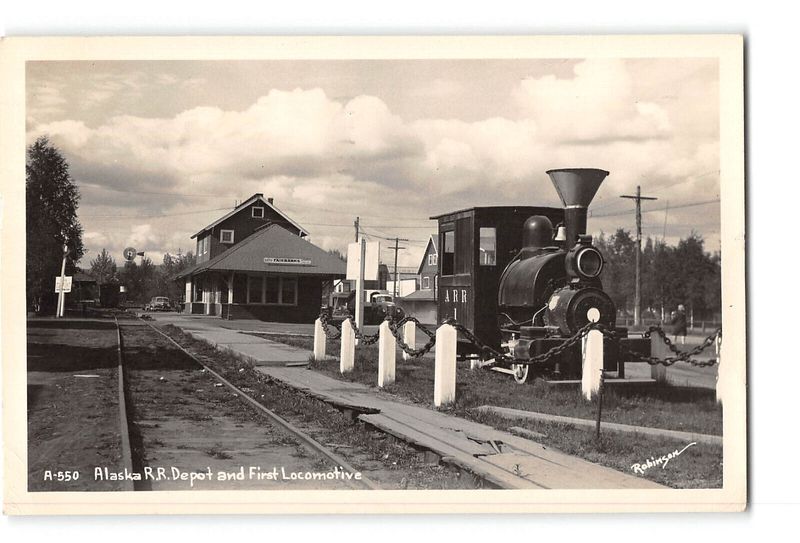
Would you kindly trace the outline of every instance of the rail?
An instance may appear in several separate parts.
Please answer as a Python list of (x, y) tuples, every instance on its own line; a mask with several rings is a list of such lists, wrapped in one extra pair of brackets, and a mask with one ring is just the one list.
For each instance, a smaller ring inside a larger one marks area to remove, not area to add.
[[(117, 333), (118, 367), (118, 387), (120, 428), (122, 460), (124, 470), (129, 473), (133, 472), (133, 460), (128, 421), (127, 407), (125, 390), (123, 346), (120, 325), (115, 315), (114, 320)], [(135, 490), (133, 482), (125, 479), (123, 485), (125, 491), (131, 491)]]
[[(240, 398), (265, 415), (277, 425), (294, 436), (309, 448), (315, 451), (347, 472), (354, 474), (359, 471), (340, 456), (333, 452), (272, 411), (264, 406), (259, 402), (241, 389), (235, 386), (168, 335), (145, 320), (139, 319), (153, 330), (165, 338), (217, 379)], [(354, 478), (347, 481), (353, 489), (380, 489), (379, 485), (367, 478), (361, 473), (361, 478), (357, 480)]]

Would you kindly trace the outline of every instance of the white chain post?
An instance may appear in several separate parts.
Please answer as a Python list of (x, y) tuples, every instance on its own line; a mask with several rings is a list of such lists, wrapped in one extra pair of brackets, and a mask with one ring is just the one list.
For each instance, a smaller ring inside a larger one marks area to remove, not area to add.
[[(407, 321), (403, 327), (403, 341), (412, 349), (416, 349), (416, 324), (412, 321)], [(404, 351), (402, 355), (403, 360), (409, 360), (413, 357)]]
[(320, 318), (315, 319), (314, 334), (314, 348), (313, 353), (315, 361), (320, 361), (324, 359), (326, 355), (326, 335)]
[(342, 324), (340, 360), (340, 373), (344, 374), (353, 370), (354, 366), (355, 344), (355, 332), (349, 319), (345, 319)]
[(447, 405), (455, 401), (456, 375), (457, 331), (452, 325), (444, 324), (436, 330), (435, 355), (434, 396), (434, 403), (436, 407)]
[[(651, 341), (651, 349), (650, 356), (664, 359), (672, 355), (672, 354), (665, 342), (659, 333), (653, 332), (650, 337)], [(655, 380), (657, 384), (666, 384), (667, 380), (666, 374), (667, 370), (666, 366), (662, 364), (651, 365), (651, 378)]]
[(396, 341), (389, 327), (389, 322), (384, 319), (379, 328), (379, 354), (378, 377), (378, 387), (385, 387), (395, 382)]
[[(603, 366), (603, 335), (600, 330), (594, 329), (588, 332), (582, 339), (582, 375), (581, 386), (582, 394), (587, 400), (591, 400), (598, 392), (600, 387), (601, 373)], [(587, 317), (590, 322), (598, 322), (600, 317), (599, 309), (592, 308), (587, 311)]]

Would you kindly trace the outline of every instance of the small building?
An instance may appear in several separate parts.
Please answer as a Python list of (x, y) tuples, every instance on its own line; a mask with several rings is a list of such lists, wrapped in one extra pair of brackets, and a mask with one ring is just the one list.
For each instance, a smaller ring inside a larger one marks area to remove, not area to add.
[(246, 318), (285, 322), (314, 322), (324, 302), (323, 297), (332, 290), (333, 280), (345, 278), (346, 263), (336, 256), (314, 245), (307, 239), (308, 232), (275, 207), (272, 198), (266, 199), (259, 192), (227, 214), (202, 229), (192, 237), (197, 239), (197, 264), (178, 274), (177, 279), (183, 282), (185, 295), (184, 306), (186, 313), (212, 315), (227, 319)]
[(99, 300), (99, 290), (97, 282), (94, 278), (81, 270), (77, 270), (72, 276), (72, 292), (65, 294), (65, 307), (88, 307), (96, 305)]
[(436, 325), (437, 321), (437, 304), (434, 295), (434, 291), (430, 289), (425, 290), (421, 289), (402, 297), (398, 297), (396, 301), (397, 305), (403, 310), (405, 315), (414, 317), (424, 324), (432, 325)]
[(419, 277), (420, 290), (431, 290), (434, 294), (434, 300), (438, 289), (438, 254), (437, 241), (435, 236), (431, 236), (426, 247), (424, 254), (419, 266), (417, 273)]
[(436, 296), (438, 289), (438, 250), (435, 236), (431, 236), (428, 242), (424, 253), (416, 272), (418, 279), (418, 290), (397, 298), (397, 305), (402, 308), (406, 315), (413, 316), (423, 323), (432, 324), (437, 323), (437, 300)]
[[(401, 297), (406, 296), (419, 289), (419, 278), (417, 266), (408, 267), (406, 266), (397, 266), (397, 274), (398, 282), (397, 296)], [(395, 294), (395, 271), (392, 266), (389, 273), (389, 280), (387, 281), (386, 288), (391, 294)]]

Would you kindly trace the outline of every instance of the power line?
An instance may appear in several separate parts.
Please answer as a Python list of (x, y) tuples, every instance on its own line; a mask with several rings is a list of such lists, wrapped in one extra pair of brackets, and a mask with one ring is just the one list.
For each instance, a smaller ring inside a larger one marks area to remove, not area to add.
[(215, 198), (219, 198), (220, 194), (200, 194), (194, 193), (150, 191), (134, 190), (125, 189), (117, 187), (97, 184), (93, 183), (82, 183), (77, 185), (80, 188), (95, 188), (129, 194), (137, 194), (162, 195), (180, 197), (194, 197)]
[[(691, 207), (705, 205), (715, 203), (719, 203), (720, 199), (711, 200), (679, 205), (670, 205), (669, 208), (671, 210)], [(630, 214), (631, 213), (635, 213), (635, 210), (629, 210), (625, 211), (594, 215), (591, 218), (597, 218), (610, 217)], [(663, 211), (667, 209), (666, 207), (662, 207), (658, 208), (653, 208), (640, 211), (644, 214), (659, 211)]]
[(120, 219), (127, 219), (150, 218), (168, 217), (203, 213), (216, 211), (231, 210), (230, 206), (221, 208), (208, 209), (174, 213), (154, 214), (122, 215), (91, 215), (79, 214), (80, 218)]

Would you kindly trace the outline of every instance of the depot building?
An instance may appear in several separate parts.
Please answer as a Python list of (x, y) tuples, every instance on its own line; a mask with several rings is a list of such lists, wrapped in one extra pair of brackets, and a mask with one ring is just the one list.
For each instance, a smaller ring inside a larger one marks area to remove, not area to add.
[(184, 309), (186, 313), (216, 316), (226, 319), (248, 318), (284, 322), (312, 322), (317, 318), (335, 279), (345, 278), (347, 265), (344, 261), (311, 243), (307, 231), (274, 206), (273, 200), (258, 193), (192, 236), (196, 241), (196, 265), (181, 272), (175, 279), (184, 283)]

